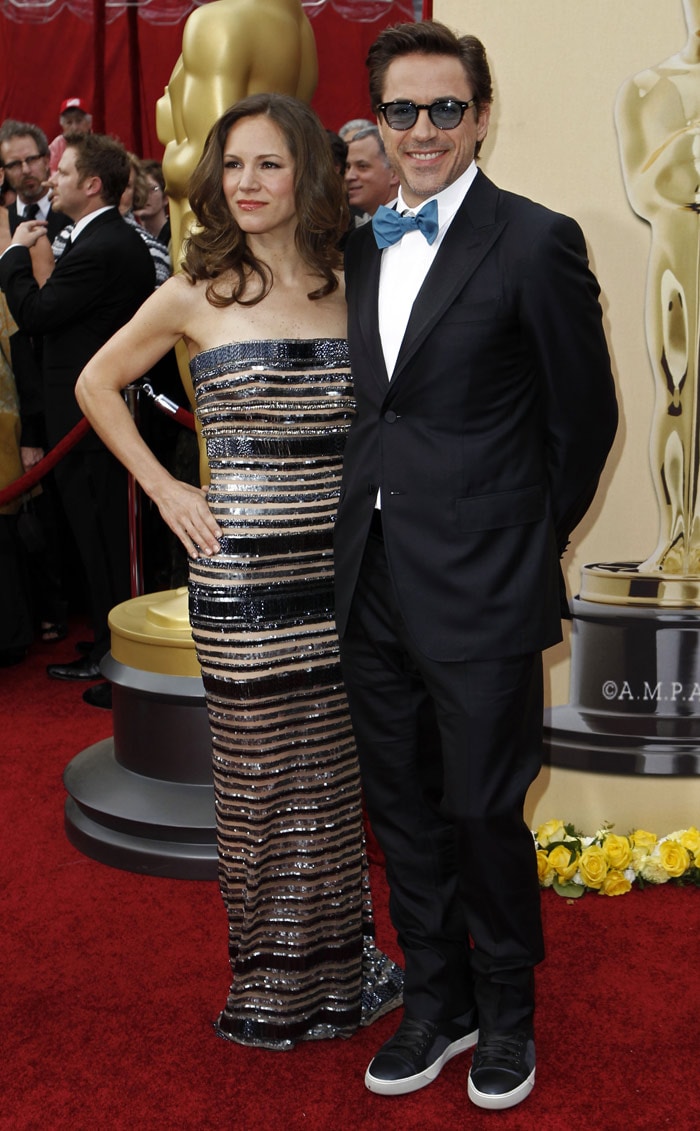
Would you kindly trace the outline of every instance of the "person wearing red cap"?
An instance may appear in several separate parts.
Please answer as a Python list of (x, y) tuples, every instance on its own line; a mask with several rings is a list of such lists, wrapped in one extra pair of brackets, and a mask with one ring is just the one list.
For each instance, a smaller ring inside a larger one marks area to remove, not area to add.
[(85, 135), (91, 131), (92, 117), (84, 99), (76, 96), (66, 98), (61, 104), (59, 112), (59, 123), (62, 131), (51, 142), (49, 147), (50, 173), (54, 174), (66, 146), (65, 135)]

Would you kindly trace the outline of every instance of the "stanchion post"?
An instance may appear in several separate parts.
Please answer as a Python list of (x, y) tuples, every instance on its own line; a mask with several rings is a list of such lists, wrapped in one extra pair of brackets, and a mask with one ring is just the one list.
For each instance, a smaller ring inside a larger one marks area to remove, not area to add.
[[(143, 560), (142, 503), (140, 489), (132, 474), (128, 472), (128, 513), (129, 535), (130, 577), (130, 589), (132, 599), (144, 594)], [(127, 405), (136, 425), (140, 429), (140, 403), (141, 386), (137, 383), (126, 386), (123, 392)]]

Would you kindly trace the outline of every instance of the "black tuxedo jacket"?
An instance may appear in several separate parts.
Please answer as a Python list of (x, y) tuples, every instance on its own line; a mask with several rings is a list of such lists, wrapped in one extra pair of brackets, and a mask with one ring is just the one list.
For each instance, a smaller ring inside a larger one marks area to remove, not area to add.
[(358, 409), (348, 437), (335, 538), (336, 611), (339, 634), (345, 631), (378, 487), (381, 491), (385, 550), (401, 612), (413, 641), (424, 654), (435, 660), (493, 659), (542, 650), (561, 638), (559, 557), (572, 530), (589, 506), (616, 429), (617, 409), (595, 278), (589, 269), (583, 236), (575, 221), (497, 187), (479, 172), (445, 237), (414, 304), (391, 381), (387, 377), (379, 335), (377, 305), (381, 255), (369, 224), (353, 233), (345, 250), (350, 352)]
[[(11, 337), (12, 364), (18, 390), (22, 423), (22, 444), (44, 447), (46, 443), (43, 410), (43, 385), (41, 373), (41, 337), (33, 339), (21, 330)], [(47, 237), (51, 242), (64, 227), (71, 222), (65, 214), (49, 210), (47, 224)], [(21, 221), (18, 215), (16, 201), (8, 206), (9, 231), (13, 234)]]
[[(115, 207), (90, 222), (60, 259), (43, 288), (39, 288), (33, 276), (29, 251), (24, 248), (9, 250), (0, 260), (0, 288), (5, 291), (9, 306), (20, 328), (33, 335), (43, 335), (44, 406), (48, 442), (51, 447), (79, 421), (81, 414), (74, 395), (75, 382), (86, 363), (113, 334), (128, 321), (154, 289), (154, 269), (148, 249), (136, 231), (124, 222)], [(89, 443), (99, 444), (92, 433)]]
[[(48, 214), (47, 221), (47, 236), (50, 242), (55, 238), (66, 225), (71, 223), (70, 217), (58, 211), (51, 209)], [(18, 215), (16, 201), (8, 206), (8, 220), (11, 234), (14, 234), (17, 227), (22, 220)]]

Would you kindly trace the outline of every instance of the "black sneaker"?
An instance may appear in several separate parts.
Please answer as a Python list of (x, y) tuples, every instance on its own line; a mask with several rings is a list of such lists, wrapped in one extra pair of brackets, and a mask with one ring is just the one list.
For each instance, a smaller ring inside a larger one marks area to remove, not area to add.
[(535, 1086), (535, 1044), (529, 1031), (510, 1033), (480, 1038), (474, 1054), (468, 1080), (468, 1095), (472, 1102), (479, 1107), (487, 1109), (505, 1109), (516, 1105), (525, 1100)]
[(479, 1038), (476, 1024), (476, 1010), (458, 1019), (446, 1022), (434, 1022), (404, 1018), (395, 1034), (381, 1048), (369, 1065), (365, 1077), (365, 1085), (372, 1092), (387, 1095), (400, 1095), (415, 1091), (431, 1083), (450, 1059), (474, 1046)]

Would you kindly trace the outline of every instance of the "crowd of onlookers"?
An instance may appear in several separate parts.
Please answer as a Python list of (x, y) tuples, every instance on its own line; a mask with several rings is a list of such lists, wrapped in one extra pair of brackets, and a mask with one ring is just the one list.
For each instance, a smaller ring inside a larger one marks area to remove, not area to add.
[[(167, 198), (161, 162), (129, 154), (119, 142), (93, 133), (91, 116), (83, 98), (66, 98), (59, 108), (60, 132), (50, 142), (40, 126), (7, 118), (0, 126), (0, 363), (0, 491), (31, 469), (68, 434), (78, 413), (71, 391), (81, 365), (172, 272)], [(108, 641), (105, 615), (98, 607), (131, 596), (128, 519), (121, 497), (125, 494), (124, 477), (96, 438), (85, 438), (69, 450), (32, 490), (0, 507), (0, 666), (20, 662), (35, 639), (56, 643), (67, 635), (68, 610), (77, 606), (88, 614), (97, 640), (85, 641), (79, 661), (49, 666), (49, 674), (59, 678), (95, 678)], [(143, 521), (145, 585), (154, 589), (184, 582), (184, 565), (175, 543), (154, 514), (146, 510)], [(143, 402), (138, 408), (150, 441), (174, 467), (179, 459), (183, 479), (196, 476), (196, 440)], [(187, 403), (173, 352), (150, 377), (160, 393), (183, 405)], [(91, 523), (90, 513), (107, 504), (106, 521)], [(30, 247), (21, 241), (20, 229), (39, 231)], [(89, 241), (80, 237), (88, 216), (92, 221)], [(116, 506), (106, 488), (109, 483), (120, 496)], [(119, 223), (105, 226), (104, 215), (110, 213)], [(114, 228), (114, 244), (106, 242), (106, 232)], [(101, 583), (111, 573), (113, 584)], [(116, 541), (124, 552), (114, 553)]]
[[(7, 118), (0, 126), (0, 492), (32, 468), (67, 434), (78, 415), (71, 391), (83, 363), (172, 271), (168, 206), (162, 162), (128, 153), (118, 141), (93, 133), (90, 110), (82, 97), (68, 97), (59, 105), (59, 132), (50, 141), (38, 125)], [(126, 495), (124, 477), (97, 438), (80, 440), (29, 492), (0, 506), (0, 667), (22, 661), (32, 641), (58, 642), (67, 636), (68, 611), (78, 605), (91, 621), (95, 639), (83, 642), (78, 660), (48, 665), (53, 678), (94, 680), (109, 642), (105, 606), (130, 597), (133, 587), (128, 558), (128, 517), (120, 498)], [(345, 180), (353, 227), (368, 221), (379, 206), (396, 197), (397, 180), (388, 163), (376, 124), (366, 119), (353, 119), (328, 136), (338, 172)], [(198, 462), (195, 435), (157, 411), (141, 392), (137, 396), (140, 425), (149, 442), (180, 478), (197, 482)], [(140, 519), (144, 549), (141, 576), (145, 591), (185, 584), (186, 563), (178, 543), (148, 506)], [(147, 378), (152, 388), (173, 402), (188, 405), (174, 351)], [(134, 256), (133, 242), (124, 237), (124, 224), (136, 234), (151, 263), (146, 291), (137, 297), (135, 268), (118, 266), (126, 248)], [(99, 247), (97, 216), (107, 211), (118, 212), (122, 222), (114, 246)], [(107, 505), (109, 533), (102, 517), (87, 532), (88, 514)], [(86, 701), (108, 706), (108, 692), (87, 688)], [(82, 255), (64, 260), (76, 237)], [(84, 189), (95, 181), (103, 187), (95, 196)], [(91, 240), (79, 239), (88, 217)], [(114, 584), (104, 587), (101, 575), (112, 572)], [(119, 279), (127, 292), (119, 302)], [(33, 238), (16, 234), (21, 225)], [(117, 555), (115, 536), (125, 552)]]

